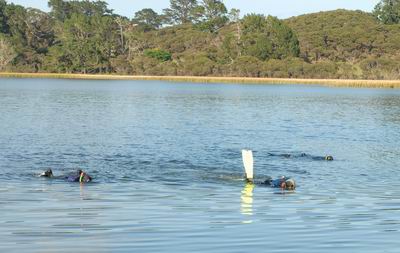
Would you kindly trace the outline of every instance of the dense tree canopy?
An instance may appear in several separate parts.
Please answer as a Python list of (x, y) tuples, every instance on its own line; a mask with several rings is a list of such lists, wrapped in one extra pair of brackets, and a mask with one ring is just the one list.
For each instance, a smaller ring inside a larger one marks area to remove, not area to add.
[(228, 21), (229, 20), (227, 16), (227, 9), (223, 2), (219, 0), (203, 0), (201, 5), (199, 9), (199, 15), (201, 16), (200, 27), (201, 29), (211, 31), (209, 32), (214, 32), (218, 30), (225, 25)]
[(270, 16), (266, 17), (262, 15), (251, 14), (244, 17), (242, 21), (242, 28), (243, 34), (242, 38), (243, 54), (256, 57), (261, 60), (274, 59), (284, 59), (290, 57), (298, 57), (300, 52), (299, 45), (297, 38), (291, 29), (285, 24), (277, 18)]
[(170, 8), (168, 8), (164, 9), (164, 14), (167, 22), (171, 24), (185, 24), (194, 22), (197, 18), (198, 18), (200, 9), (197, 0), (170, 0)]
[(4, 1), (6, 0), (0, 0), (0, 33), (7, 33), (7, 27), (5, 14), (5, 10), (7, 3)]
[(51, 9), (51, 15), (57, 20), (62, 22), (70, 17), (74, 14), (80, 14), (88, 16), (105, 15), (113, 13), (108, 8), (106, 2), (97, 0), (98, 1), (93, 1), (85, 0), (81, 1), (77, 0), (68, 1), (64, 0), (49, 0), (48, 5)]
[(27, 8), (0, 0), (0, 70), (25, 72), (84, 73), (107, 73), (153, 75), (195, 75), (218, 76), (285, 77), (400, 79), (400, 26), (397, 12), (400, 0), (382, 0), (372, 13), (340, 10), (303, 15), (285, 20), (281, 20), (275, 17), (253, 14), (240, 17), (240, 10), (234, 9), (228, 11), (222, 0), (171, 0), (170, 5), (161, 15), (150, 9), (143, 9), (136, 12), (132, 18), (116, 15), (104, 1), (74, 0), (52, 0), (48, 1), (50, 13), (31, 8)]
[[(110, 72), (110, 59), (114, 56), (117, 51), (118, 42), (117, 24), (113, 19), (113, 17), (100, 12), (91, 12), (89, 6), (85, 5), (86, 11), (93, 13), (92, 15), (86, 15), (80, 11), (76, 11), (69, 15), (64, 21), (57, 24), (59, 36), (57, 44), (48, 55), (48, 60), (55, 63), (48, 66), (51, 67), (61, 68), (60, 71), (72, 72), (95, 73)], [(57, 62), (67, 63), (67, 65), (58, 66)], [(97, 5), (93, 5), (93, 9), (97, 9)]]
[(400, 0), (382, 0), (381, 2), (377, 4), (373, 12), (373, 13), (376, 17), (380, 21), (385, 24), (399, 24), (400, 22)]
[(148, 8), (145, 8), (135, 13), (133, 21), (134, 22), (139, 25), (143, 26), (144, 30), (148, 30), (157, 29), (161, 27), (162, 23), (162, 17), (152, 9)]

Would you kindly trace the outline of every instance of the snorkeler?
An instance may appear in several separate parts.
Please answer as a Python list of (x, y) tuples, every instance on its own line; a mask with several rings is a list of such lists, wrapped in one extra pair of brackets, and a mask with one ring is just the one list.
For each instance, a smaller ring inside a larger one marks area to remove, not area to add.
[(332, 161), (334, 160), (333, 156), (329, 155), (323, 156), (315, 156), (304, 153), (297, 154), (293, 154), (283, 153), (285, 154), (268, 153), (269, 156), (279, 157), (286, 158), (307, 158), (318, 161), (323, 160), (328, 161)]
[(259, 183), (265, 185), (270, 186), (274, 188), (279, 188), (289, 190), (295, 190), (296, 186), (296, 184), (295, 180), (290, 178), (285, 178), (287, 177), (283, 176), (281, 178), (273, 180), (272, 178), (269, 178), (265, 180), (266, 181)]
[(335, 160), (333, 158), (333, 156), (328, 155), (324, 157), (324, 160), (331, 161)]
[(51, 169), (49, 169), (45, 171), (40, 174), (40, 177), (44, 177), (51, 178), (55, 177), (53, 175), (53, 173)]
[(280, 188), (284, 190), (295, 190), (296, 186), (296, 183), (294, 179), (288, 178), (284, 176), (280, 178), (275, 180), (270, 177), (263, 181), (255, 181), (254, 178), (253, 168), (254, 164), (253, 159), (253, 155), (251, 150), (243, 150), (242, 152), (243, 162), (245, 170), (245, 178), (248, 183), (258, 184), (262, 185), (266, 185), (275, 188)]
[(87, 183), (92, 181), (92, 179), (88, 174), (81, 170), (79, 170), (73, 174), (68, 176), (67, 179), (70, 182), (74, 182)]
[[(79, 169), (75, 172), (67, 176), (59, 177), (57, 178), (62, 178), (67, 180), (69, 182), (74, 182), (87, 183), (92, 181), (92, 178), (85, 172)], [(53, 178), (55, 178), (51, 169), (49, 169), (40, 174), (40, 177)]]

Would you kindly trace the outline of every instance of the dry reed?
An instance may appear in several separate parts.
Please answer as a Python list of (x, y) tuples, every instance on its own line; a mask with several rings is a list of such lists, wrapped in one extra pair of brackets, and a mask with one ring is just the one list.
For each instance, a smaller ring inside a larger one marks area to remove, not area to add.
[(254, 84), (303, 84), (322, 85), (336, 87), (348, 87), (371, 88), (400, 88), (400, 80), (373, 80), (327, 79), (303, 79), (281, 78), (259, 78), (237, 77), (209, 77), (187, 76), (139, 76), (123, 75), (75, 74), (36, 73), (6, 73), (0, 73), (0, 77), (7, 78), (39, 78), (62, 79), (102, 80), (155, 80), (179, 82), (213, 83), (231, 83)]

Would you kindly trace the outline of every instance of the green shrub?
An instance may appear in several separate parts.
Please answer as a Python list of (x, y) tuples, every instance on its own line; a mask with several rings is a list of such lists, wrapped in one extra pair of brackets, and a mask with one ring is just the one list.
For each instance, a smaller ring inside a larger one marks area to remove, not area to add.
[(148, 49), (144, 51), (144, 55), (148, 57), (156, 59), (163, 62), (172, 60), (172, 54), (164, 50), (160, 49)]

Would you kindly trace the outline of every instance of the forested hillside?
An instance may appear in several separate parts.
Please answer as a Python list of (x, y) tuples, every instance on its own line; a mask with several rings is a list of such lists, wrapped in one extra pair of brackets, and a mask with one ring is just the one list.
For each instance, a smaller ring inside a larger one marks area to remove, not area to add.
[(370, 13), (355, 11), (341, 10), (304, 15), (283, 20), (270, 16), (252, 14), (241, 17), (238, 9), (227, 10), (221, 0), (171, 0), (169, 6), (160, 15), (151, 9), (143, 9), (133, 14), (133, 19), (116, 15), (104, 1), (77, 1), (49, 0), (50, 13), (9, 3), (4, 0), (0, 0), (0, 71), (28, 72), (77, 73), (103, 73), (145, 75), (241, 76), (248, 77), (344, 78), (363, 79), (400, 79), (400, 19), (392, 18), (400, 14), (400, 0), (392, 1), (388, 4), (388, 0), (384, 0)]
[(318, 64), (322, 63), (327, 64), (331, 62), (332, 68), (339, 68), (339, 75), (351, 78), (382, 79), (398, 79), (400, 75), (400, 24), (390, 25), (382, 24), (370, 13), (366, 13), (359, 11), (336, 10), (338, 11), (325, 12), (295, 17), (285, 21), (295, 32), (299, 38), (301, 50), (301, 56), (307, 63)]

